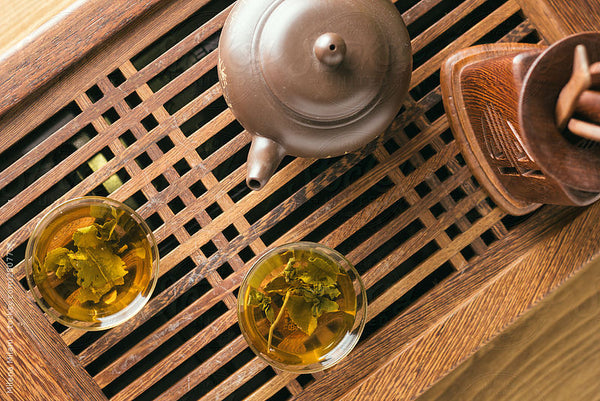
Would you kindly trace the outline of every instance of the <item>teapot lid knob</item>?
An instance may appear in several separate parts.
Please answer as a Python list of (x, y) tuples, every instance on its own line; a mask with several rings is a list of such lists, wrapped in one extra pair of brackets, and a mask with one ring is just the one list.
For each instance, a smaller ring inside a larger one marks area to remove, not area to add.
[(337, 67), (343, 60), (347, 49), (345, 41), (339, 34), (329, 32), (321, 35), (317, 38), (313, 47), (315, 55), (320, 62), (331, 68)]

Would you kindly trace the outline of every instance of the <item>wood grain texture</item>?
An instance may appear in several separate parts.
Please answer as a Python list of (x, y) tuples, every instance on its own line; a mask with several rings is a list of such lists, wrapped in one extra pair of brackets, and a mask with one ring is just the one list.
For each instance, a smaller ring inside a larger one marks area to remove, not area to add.
[(47, 322), (43, 315), (12, 275), (6, 263), (0, 259), (0, 269), (2, 276), (0, 280), (0, 349), (2, 360), (0, 367), (0, 400), (54, 400), (59, 401), (82, 400), (107, 400), (100, 388), (82, 367), (75, 356), (65, 346), (60, 337)]
[[(459, 364), (506, 328), (511, 323), (534, 305), (546, 297), (600, 254), (595, 237), (595, 223), (600, 216), (600, 205), (594, 205), (588, 212), (581, 215), (557, 234), (537, 242), (530, 254), (523, 259), (507, 266), (498, 278), (464, 304), (454, 310), (454, 314), (438, 326), (430, 329), (405, 352), (398, 353), (378, 371), (345, 395), (343, 399), (415, 399), (434, 382), (444, 375), (443, 370)], [(594, 282), (591, 287), (592, 306), (596, 306), (598, 286)], [(596, 348), (587, 348), (592, 358), (596, 355)], [(544, 380), (532, 373), (530, 379)], [(553, 269), (554, 275), (547, 274), (548, 269)], [(593, 337), (588, 345), (595, 343)], [(499, 399), (497, 394), (490, 399)], [(519, 380), (515, 374), (513, 380)], [(597, 316), (591, 315), (593, 321)], [(539, 399), (546, 399), (540, 395)]]
[(600, 28), (600, 3), (593, 1), (546, 0), (542, 1), (532, 0), (516, 0), (522, 8), (524, 12), (536, 27), (544, 39), (551, 43), (575, 33), (587, 31), (598, 31)]
[[(449, 318), (457, 310), (505, 273), (508, 267), (514, 267), (534, 245), (544, 238), (553, 238), (564, 224), (582, 211), (560, 208), (548, 208), (539, 212), (538, 220), (526, 222), (490, 248), (486, 255), (468, 266), (461, 274), (452, 277), (442, 283), (401, 315), (388, 321), (385, 328), (380, 330), (376, 337), (365, 340), (348, 358), (328, 371), (326, 380), (314, 383), (296, 398), (300, 400), (325, 399), (334, 399), (342, 396), (350, 389), (371, 378), (382, 386), (381, 393), (387, 389), (396, 391), (400, 388), (410, 393), (413, 398), (419, 394), (418, 381), (410, 385), (392, 386), (402, 375), (391, 372), (386, 366), (397, 357), (407, 354), (412, 355), (412, 350), (416, 342), (420, 341), (421, 336)], [(413, 363), (401, 368), (395, 365), (399, 372), (405, 369), (416, 369), (432, 357), (433, 352), (428, 358), (412, 358)], [(453, 356), (450, 348), (447, 353), (442, 353), (440, 357)], [(340, 384), (334, 389), (326, 383), (332, 382)], [(351, 376), (349, 366), (356, 366)], [(488, 319), (490, 315), (482, 314), (480, 318)], [(434, 378), (420, 377), (425, 382)], [(453, 348), (464, 351), (462, 347)], [(442, 364), (438, 367), (453, 365)], [(371, 396), (370, 391), (365, 397)], [(433, 348), (426, 352), (432, 352)]]
[(67, 8), (74, 5), (77, 0), (56, 0), (41, 2), (30, 0), (20, 0), (16, 1), (8, 0), (0, 0), (0, 7), (1, 12), (0, 17), (0, 56), (22, 41), (20, 46), (24, 46), (30, 35), (35, 36), (38, 29), (43, 29), (44, 24), (53, 24), (50, 20), (61, 18), (64, 14), (68, 12)]
[[(531, 90), (527, 91), (529, 102), (521, 99), (522, 87), (530, 87), (531, 83), (542, 79), (525, 79), (532, 64), (537, 63), (542, 54), (543, 47), (535, 45), (511, 44), (492, 44), (471, 47), (455, 53), (447, 59), (442, 68), (441, 79), (444, 102), (454, 134), (473, 173), (484, 186), (497, 204), (510, 214), (520, 215), (529, 213), (544, 203), (584, 206), (596, 201), (600, 196), (594, 192), (579, 192), (572, 187), (579, 181), (592, 181), (596, 174), (583, 174), (578, 170), (581, 178), (574, 181), (572, 173), (567, 180), (561, 170), (575, 170), (574, 159), (564, 157), (567, 150), (579, 152), (580, 167), (588, 171), (596, 171), (585, 163), (593, 164), (597, 158), (593, 150), (582, 149), (565, 141), (560, 133), (555, 134), (559, 140), (552, 140), (538, 133), (549, 134), (554, 127), (554, 119), (547, 121), (540, 113), (525, 109), (527, 118), (520, 114), (520, 101), (525, 104), (545, 102), (556, 98), (549, 92), (537, 93), (537, 97), (531, 96)], [(533, 148), (528, 144), (541, 142), (552, 144), (553, 153), (562, 155), (551, 162), (547, 151), (546, 156), (533, 159)], [(553, 167), (549, 173), (545, 166), (557, 164), (564, 168)], [(537, 134), (536, 142), (527, 139)], [(525, 121), (526, 130), (521, 126), (521, 121)], [(538, 87), (552, 88), (547, 84)]]
[(0, 115), (47, 82), (83, 56), (91, 49), (109, 37), (156, 4), (159, 0), (130, 1), (124, 0), (113, 1), (108, 3), (97, 0), (89, 0), (78, 3), (78, 9), (66, 15), (46, 30), (41, 31), (37, 37), (31, 39), (31, 43), (15, 52), (8, 51), (0, 60), (0, 71), (17, 72), (17, 74), (4, 74), (0, 81)]
[(591, 401), (600, 399), (600, 383), (597, 376), (600, 368), (600, 260), (595, 260), (570, 279), (555, 292), (543, 300), (501, 334), (420, 397), (418, 401), (489, 400), (508, 400)]
[[(412, 5), (396, 2), (414, 35), (415, 79), (400, 115), (376, 141), (356, 152), (331, 160), (287, 159), (262, 192), (250, 192), (244, 188), (245, 162), (250, 135), (239, 126), (225, 104), (214, 72), (217, 60), (216, 39), (232, 5), (229, 0), (181, 0), (160, 2), (101, 42), (45, 86), (0, 117), (0, 153), (31, 140), (29, 135), (71, 103), (78, 111), (0, 171), (0, 256), (20, 252), (34, 225), (48, 209), (65, 199), (101, 191), (104, 182), (117, 175), (122, 183), (109, 197), (135, 202), (137, 211), (151, 223), (162, 251), (159, 288), (142, 312), (124, 324), (98, 336), (66, 328), (60, 335), (111, 399), (157, 398), (167, 400), (183, 398), (284, 399), (290, 396), (313, 400), (324, 394), (332, 397), (385, 371), (386, 367), (485, 290), (531, 250), (539, 240), (555, 234), (583, 210), (546, 208), (523, 223), (510, 221), (472, 177), (449, 130), (442, 106), (437, 72), (442, 59), (455, 50), (479, 41), (537, 41), (533, 25), (520, 14), (518, 4), (511, 0), (497, 2), (420, 0)], [(236, 291), (247, 269), (267, 247), (308, 238), (339, 249), (361, 270), (370, 296), (368, 333), (353, 353), (331, 372), (302, 376), (272, 370), (250, 352), (236, 325)], [(449, 371), (451, 365), (434, 369), (420, 386), (424, 389)], [(96, 171), (89, 171), (88, 160), (102, 154), (108, 162)], [(96, 132), (84, 144), (63, 150), (86, 131)], [(23, 277), (22, 263), (13, 270), (18, 279)], [(455, 357), (468, 353), (457, 344)], [(527, 307), (520, 304), (506, 307), (515, 311)], [(22, 180), (39, 171), (30, 181)], [(56, 160), (44, 166), (42, 160)]]

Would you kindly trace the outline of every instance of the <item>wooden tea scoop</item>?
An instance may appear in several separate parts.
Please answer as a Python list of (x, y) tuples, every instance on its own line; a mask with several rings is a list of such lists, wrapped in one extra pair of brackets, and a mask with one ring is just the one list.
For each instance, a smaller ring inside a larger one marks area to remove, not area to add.
[(572, 133), (577, 135), (585, 139), (600, 142), (600, 125), (595, 124), (584, 121), (578, 119), (572, 118), (568, 124), (568, 128)]
[(582, 117), (587, 121), (596, 123), (600, 124), (600, 92), (592, 90), (586, 90), (582, 92), (579, 98), (576, 102), (575, 114)]
[(556, 124), (559, 130), (562, 131), (566, 128), (568, 123), (576, 109), (578, 101), (583, 92), (589, 89), (595, 84), (600, 83), (600, 62), (593, 64), (590, 68), (586, 48), (582, 45), (578, 45), (575, 49), (573, 71), (570, 79), (560, 93), (558, 99), (555, 112)]

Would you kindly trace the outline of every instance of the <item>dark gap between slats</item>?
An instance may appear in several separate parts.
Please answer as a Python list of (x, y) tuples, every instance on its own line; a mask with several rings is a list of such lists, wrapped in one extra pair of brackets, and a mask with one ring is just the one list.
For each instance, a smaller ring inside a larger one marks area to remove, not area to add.
[(159, 256), (160, 254), (162, 258), (163, 257), (168, 254), (172, 251), (180, 244), (174, 235), (171, 235), (165, 239), (158, 244)]
[[(380, 230), (393, 220), (409, 209), (410, 205), (403, 197), (387, 208), (340, 244), (336, 248), (340, 253), (345, 254), (349, 253), (360, 244), (368, 240), (375, 235)], [(365, 258), (355, 266), (361, 275), (379, 260), (383, 258), (399, 245), (403, 243), (407, 238), (395, 236), (390, 240), (382, 245), (369, 257)], [(422, 228), (422, 223), (413, 223), (420, 226), (417, 231)]]
[(214, 0), (202, 7), (185, 20), (174, 27), (131, 59), (132, 64), (139, 71), (175, 45), (233, 3), (233, 0)]
[(0, 154), (0, 171), (4, 170), (16, 161), (24, 156), (42, 142), (82, 112), (75, 102), (71, 102), (33, 130)]
[(83, 351), (88, 345), (96, 341), (102, 337), (107, 331), (88, 331), (72, 343), (69, 345), (69, 349), (76, 355)]
[(218, 251), (218, 249), (211, 240), (204, 245), (200, 247), (200, 249), (207, 259)]
[(284, 401), (290, 399), (292, 396), (291, 392), (285, 387), (283, 387), (276, 393), (271, 397), (266, 400), (269, 401)]
[[(420, 50), (413, 56), (413, 69), (416, 69), (427, 62), (430, 59), (436, 55), (455, 40), (492, 13), (501, 5), (498, 1), (487, 1), (460, 20), (456, 20), (452, 26), (445, 31), (443, 35), (438, 36), (436, 39)], [(453, 10), (456, 6), (455, 0), (446, 0), (432, 10), (432, 12), (441, 7), (445, 8), (445, 13)], [(430, 24), (433, 19), (427, 18), (428, 14), (421, 19)], [(421, 20), (409, 26), (409, 33), (412, 27)], [(411, 34), (411, 38), (417, 37)]]
[(178, 214), (180, 212), (185, 209), (185, 204), (178, 195), (176, 197), (167, 203), (168, 207), (170, 208), (174, 215)]
[[(181, 131), (188, 137), (202, 127), (212, 120), (227, 109), (227, 105), (225, 102), (223, 97), (221, 96), (184, 123), (180, 127)], [(203, 157), (207, 157), (205, 154)]]
[(367, 206), (378, 199), (382, 195), (394, 187), (393, 181), (387, 177), (385, 177), (349, 204), (303, 238), (304, 241), (318, 242), (333, 231), (362, 210)]
[[(426, 30), (434, 23), (438, 21), (457, 7), (458, 3), (462, 3), (462, 1), (457, 2), (456, 0), (445, 0), (436, 5), (427, 12), (412, 23), (407, 26), (410, 38), (415, 38)], [(399, 1), (396, 3), (403, 3), (403, 1)], [(416, 67), (412, 68), (416, 70)], [(419, 2), (415, 2), (415, 4)]]
[[(27, 241), (25, 241), (13, 249), (9, 250), (8, 254), (3, 257), (5, 263), (9, 263), (8, 262), (9, 257), (13, 267), (17, 266), (18, 264), (23, 262), (25, 258), (25, 252), (27, 244)], [(25, 290), (28, 290), (28, 287), (25, 276), (19, 282)]]
[[(196, 148), (196, 151), (201, 158), (205, 159), (232, 140), (243, 131), (243, 127), (235, 120), (225, 127), (206, 140), (206, 141)], [(189, 133), (195, 132), (195, 128), (194, 130)], [(197, 114), (194, 118), (198, 117)], [(196, 125), (194, 122), (194, 128)]]
[(224, 399), (224, 401), (238, 401), (243, 399), (251, 394), (263, 385), (276, 376), (275, 372), (272, 368), (268, 367), (260, 372), (247, 382), (241, 386)]
[(518, 42), (522, 43), (537, 44), (541, 42), (542, 40), (537, 31), (534, 31), (532, 32), (521, 40)]
[(211, 52), (217, 48), (220, 34), (220, 31), (218, 31), (196, 46), (164, 70), (148, 81), (148, 85), (155, 93), (159, 90), (179, 76), (198, 62)]
[(98, 86), (96, 84), (91, 87), (85, 92), (88, 97), (92, 103), (95, 103), (101, 99), (104, 95), (103, 93)]
[(490, 230), (485, 231), (480, 237), (488, 247), (493, 243), (497, 241), (498, 239), (491, 228)]
[(359, 342), (359, 344), (369, 338), (378, 330), (386, 325), (397, 316), (403, 312), (412, 304), (454, 273), (455, 271), (451, 263), (446, 262), (398, 299), (376, 316), (375, 316), (366, 324)]
[(436, 89), (440, 84), (440, 70), (436, 70), (436, 71), (414, 88), (409, 92), (411, 97), (417, 102), (424, 98), (428, 94), (432, 91)]
[(476, 252), (471, 245), (467, 245), (467, 246), (460, 251), (460, 252), (467, 262), (470, 262), (477, 254)]
[[(153, 366), (159, 363), (163, 359), (183, 345), (195, 335), (202, 330), (207, 327), (228, 310), (226, 306), (223, 302), (219, 302), (211, 308), (186, 326), (134, 365), (103, 389), (106, 395), (110, 397), (117, 393), (146, 372), (149, 366)], [(120, 350), (126, 351), (128, 349), (120, 346)], [(188, 302), (191, 303), (191, 298)]]
[(517, 216), (507, 215), (501, 219), (502, 224), (506, 227), (509, 231), (528, 220), (531, 216), (533, 216), (535, 212), (531, 212), (531, 213), (521, 216)]
[(253, 359), (256, 355), (248, 348), (247, 348), (239, 354), (233, 359), (224, 365), (202, 382), (189, 391), (181, 400), (197, 400), (215, 388), (244, 365)]
[(420, 2), (422, 0), (404, 0), (402, 1), (396, 1), (395, 5), (399, 12), (402, 14)]
[[(156, 286), (151, 296), (151, 300), (152, 299), (159, 295), (166, 289), (176, 282), (187, 273), (196, 267), (196, 265), (192, 259), (189, 256), (184, 259), (162, 276), (158, 278)], [(203, 287), (201, 287), (207, 291), (211, 288), (205, 286), (209, 284), (206, 281), (202, 282)], [(199, 293), (203, 291), (198, 291)]]
[(60, 334), (64, 332), (64, 331), (68, 329), (68, 327), (61, 324), (57, 322), (53, 322), (52, 325), (55, 330)]
[(222, 279), (224, 279), (226, 278), (233, 273), (234, 273), (234, 271), (230, 264), (226, 262), (218, 268), (216, 269)]
[(148, 200), (144, 194), (141, 190), (139, 190), (123, 202), (124, 203), (128, 206), (134, 210), (138, 209), (148, 201)]
[(377, 160), (371, 155), (368, 156), (351, 168), (329, 185), (319, 190), (313, 197), (309, 199), (292, 212), (286, 217), (279, 221), (264, 233), (260, 236), (267, 246), (274, 242), (278, 238), (298, 224), (312, 213), (317, 210), (328, 201), (348, 187), (354, 182), (362, 177), (377, 165)]
[(191, 101), (203, 93), (218, 82), (217, 71), (215, 67), (202, 76), (168, 101), (164, 105), (165, 110), (171, 114), (175, 113), (186, 105)]
[(497, 42), (514, 29), (520, 24), (524, 21), (524, 19), (520, 12), (517, 12), (492, 30), (477, 41), (474, 45), (484, 44)]
[(443, 104), (440, 97), (440, 101), (438, 102), (432, 107), (429, 110), (425, 111), (425, 115), (429, 121), (435, 121), (439, 118), (445, 115), (445, 110)]
[(212, 170), (213, 175), (220, 181), (227, 177), (230, 174), (246, 162), (248, 153), (251, 145), (247, 144), (235, 153)]
[[(440, 248), (435, 241), (431, 241), (418, 250), (375, 284), (367, 290), (367, 298), (369, 303), (371, 303), (387, 290), (409, 273), (415, 269), (432, 255), (440, 249)], [(414, 228), (407, 227), (411, 232)]]
[[(241, 334), (238, 324), (234, 324), (200, 350), (178, 366), (136, 398), (137, 401), (153, 400), (157, 395), (167, 391), (172, 386), (208, 359), (215, 354), (215, 350), (220, 350), (226, 348), (228, 344)], [(239, 355), (216, 372), (183, 396), (180, 400), (195, 400), (212, 389), (218, 384), (215, 381), (221, 382), (223, 380), (254, 356), (253, 352), (248, 347), (239, 354)]]

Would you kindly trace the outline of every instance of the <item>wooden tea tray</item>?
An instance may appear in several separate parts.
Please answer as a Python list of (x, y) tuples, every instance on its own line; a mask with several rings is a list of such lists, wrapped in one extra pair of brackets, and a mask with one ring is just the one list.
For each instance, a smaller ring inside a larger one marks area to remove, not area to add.
[[(82, 0), (0, 58), (0, 252), (3, 277), (0, 281), (0, 352), (14, 357), (0, 366), (1, 399), (112, 399), (348, 400), (383, 399), (553, 399), (551, 395), (570, 394), (566, 399), (590, 400), (600, 394), (598, 329), (599, 237), (600, 204), (585, 208), (544, 207), (523, 218), (506, 217), (477, 183), (459, 152), (442, 105), (439, 77), (440, 64), (455, 51), (479, 43), (505, 42), (548, 43), (573, 32), (599, 28), (600, 6), (586, 0), (397, 1), (411, 35), (415, 63), (410, 94), (394, 123), (374, 142), (358, 152), (330, 160), (287, 159), (262, 192), (249, 192), (244, 185), (245, 161), (250, 139), (224, 104), (216, 74), (218, 34), (233, 4), (226, 0)], [(26, 240), (45, 211), (63, 200), (88, 194), (106, 195), (132, 204), (154, 229), (161, 253), (161, 275), (155, 294), (143, 311), (121, 326), (101, 333), (83, 333), (48, 322), (26, 293), (22, 262)], [(357, 266), (368, 288), (369, 320), (360, 343), (346, 359), (327, 372), (302, 376), (273, 370), (249, 350), (236, 323), (236, 290), (253, 260), (271, 246), (304, 239), (321, 242), (342, 252)]]

